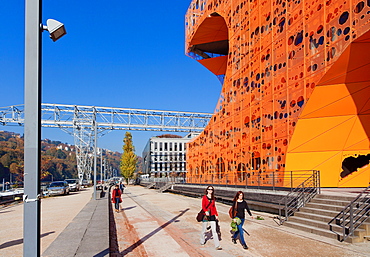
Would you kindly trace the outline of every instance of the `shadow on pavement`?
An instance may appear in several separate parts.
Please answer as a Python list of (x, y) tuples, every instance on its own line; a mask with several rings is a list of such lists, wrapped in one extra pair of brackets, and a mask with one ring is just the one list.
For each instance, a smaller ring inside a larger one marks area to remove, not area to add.
[(136, 248), (142, 244), (144, 242), (157, 233), (169, 225), (174, 222), (178, 222), (178, 220), (177, 219), (186, 213), (189, 209), (189, 208), (186, 209), (179, 212), (181, 213), (177, 215), (173, 218), (159, 227), (140, 239), (129, 247), (120, 253), (124, 255), (125, 255), (131, 252)]
[(109, 248), (106, 249), (99, 253), (93, 256), (94, 257), (101, 257), (109, 255)]
[[(6, 242), (0, 245), (0, 249), (2, 249), (16, 245), (21, 244), (23, 244), (23, 237), (22, 239), (18, 239)], [(55, 233), (55, 231), (50, 231), (52, 232), (48, 232), (40, 235), (42, 236), (40, 237), (44, 237), (49, 235)]]
[(135, 208), (137, 207), (135, 206), (130, 206), (132, 207), (128, 207), (121, 209), (125, 211), (128, 210)]

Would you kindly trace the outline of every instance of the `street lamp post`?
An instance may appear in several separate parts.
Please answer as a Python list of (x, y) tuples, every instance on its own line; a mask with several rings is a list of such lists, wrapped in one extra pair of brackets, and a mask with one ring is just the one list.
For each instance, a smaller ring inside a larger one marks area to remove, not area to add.
[(40, 31), (41, 17), (41, 4), (39, 0), (26, 0), (25, 27), (25, 111), (24, 134), (24, 227), (24, 235), (23, 256), (40, 256), (40, 210), (41, 208), (39, 195), (40, 191), (40, 152), (41, 132), (40, 115), (41, 93), (41, 35)]
[(54, 37), (53, 42), (65, 34), (64, 25), (58, 22), (48, 21), (47, 23), (50, 27), (43, 26), (41, 22), (42, 18), (42, 0), (25, 0), (25, 62), (24, 83), (25, 97), (24, 140), (24, 219), (23, 236), (24, 240), (23, 247), (23, 256), (35, 257), (40, 256), (40, 214), (41, 206), (40, 197), (41, 193), (40, 180), (40, 160), (41, 138), (41, 34), (42, 30), (47, 29)]
[(94, 191), (93, 195), (94, 200), (97, 200), (97, 193), (96, 191), (97, 183), (96, 179), (97, 175), (97, 130), (96, 117), (96, 113), (93, 114), (95, 115), (93, 124), (94, 128), (94, 162), (94, 176), (93, 174), (94, 182), (93, 180), (94, 187)]

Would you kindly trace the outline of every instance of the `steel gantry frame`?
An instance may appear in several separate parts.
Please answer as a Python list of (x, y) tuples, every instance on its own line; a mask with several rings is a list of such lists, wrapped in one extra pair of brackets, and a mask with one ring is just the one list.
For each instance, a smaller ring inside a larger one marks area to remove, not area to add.
[[(91, 176), (92, 164), (97, 165), (92, 158), (96, 158), (96, 139), (113, 130), (159, 131), (170, 132), (201, 132), (208, 123), (213, 114), (209, 113), (201, 113), (174, 111), (151, 110), (145, 109), (121, 108), (88, 106), (55, 104), (41, 104), (41, 123), (43, 127), (59, 128), (73, 136), (75, 144), (78, 173), (79, 178), (82, 182), (85, 173), (90, 178)], [(24, 124), (24, 105), (12, 105), (14, 106), (0, 107), (0, 124), (4, 126), (6, 125), (21, 126)]]

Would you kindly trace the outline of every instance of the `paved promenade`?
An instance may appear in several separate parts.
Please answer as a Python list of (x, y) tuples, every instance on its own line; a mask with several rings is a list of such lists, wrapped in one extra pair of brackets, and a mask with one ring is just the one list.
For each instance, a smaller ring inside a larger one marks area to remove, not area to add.
[[(266, 213), (251, 211), (254, 216), (262, 216), (265, 220), (259, 220), (247, 218), (244, 227), (248, 234), (244, 236), (250, 249), (244, 251), (240, 244), (234, 245), (230, 238), (230, 219), (228, 215), (229, 206), (217, 202), (217, 207), (220, 215), (221, 233), (221, 245), (224, 249), (220, 251), (215, 250), (212, 239), (202, 247), (199, 242), (199, 236), (201, 228), (201, 224), (195, 221), (195, 217), (200, 208), (201, 200), (167, 193), (159, 193), (155, 190), (151, 190), (138, 186), (131, 186), (126, 189), (123, 200), (121, 213), (114, 213), (117, 231), (117, 239), (120, 251), (115, 256), (250, 256), (272, 256), (276, 257), (283, 256), (342, 256), (370, 256), (370, 242), (356, 244), (342, 243), (335, 240), (300, 231), (283, 226), (278, 226), (273, 219), (274, 215)], [(336, 194), (336, 190), (322, 193)]]
[[(70, 195), (45, 198), (41, 200), (41, 252), (45, 251), (49, 246), (62, 232), (72, 221), (75, 217), (84, 208), (86, 204), (90, 202), (92, 194), (92, 188), (88, 188), (78, 192), (71, 192)], [(13, 257), (18, 257), (23, 256), (23, 202), (5, 207), (0, 207), (0, 256)]]
[[(273, 219), (274, 215), (266, 213), (252, 211), (254, 216), (262, 216), (265, 220), (259, 220), (247, 218), (244, 227), (247, 232), (245, 236), (249, 249), (245, 251), (240, 244), (234, 245), (230, 238), (230, 219), (228, 215), (229, 206), (217, 202), (217, 207), (220, 215), (221, 237), (222, 251), (215, 250), (212, 239), (202, 246), (199, 242), (201, 224), (195, 221), (195, 217), (200, 208), (201, 200), (184, 196), (167, 193), (159, 193), (155, 190), (149, 189), (139, 186), (128, 186), (123, 196), (122, 211), (118, 213), (113, 212), (108, 196), (95, 200), (91, 200), (92, 188), (69, 196), (47, 198), (42, 201), (42, 233), (41, 237), (42, 251), (44, 257), (61, 256), (146, 256), (150, 257), (173, 256), (202, 256), (206, 257), (215, 256), (261, 256), (265, 257), (296, 256), (322, 256), (337, 257), (349, 256), (361, 257), (370, 256), (370, 242), (356, 244), (342, 243), (335, 240), (300, 231), (283, 226), (278, 226)], [(23, 205), (20, 204), (0, 210), (0, 256), (22, 256), (22, 247)], [(335, 190), (327, 190), (322, 193), (335, 194), (344, 194)]]

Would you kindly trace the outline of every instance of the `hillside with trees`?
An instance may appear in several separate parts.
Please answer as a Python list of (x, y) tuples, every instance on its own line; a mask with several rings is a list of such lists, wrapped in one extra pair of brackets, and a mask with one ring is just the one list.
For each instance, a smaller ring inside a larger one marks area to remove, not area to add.
[[(53, 141), (45, 138), (41, 143), (41, 179), (45, 181), (56, 180), (63, 180), (69, 178), (77, 178), (78, 176), (75, 146), (60, 142), (61, 141)], [(2, 183), (3, 179), (17, 183), (22, 183), (23, 179), (24, 163), (24, 143), (23, 136), (12, 132), (0, 131), (0, 183)], [(111, 168), (114, 170), (120, 170), (120, 163), (121, 153), (107, 150), (103, 150), (103, 157)], [(98, 171), (100, 171), (100, 158), (97, 158), (97, 162)]]

